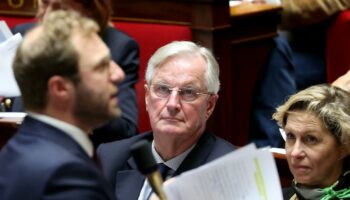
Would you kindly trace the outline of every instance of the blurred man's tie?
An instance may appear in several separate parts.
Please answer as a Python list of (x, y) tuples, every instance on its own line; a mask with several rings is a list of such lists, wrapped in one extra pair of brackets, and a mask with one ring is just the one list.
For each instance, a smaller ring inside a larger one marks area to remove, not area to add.
[(164, 181), (171, 177), (172, 176), (174, 171), (169, 167), (163, 163), (158, 163), (158, 168), (161, 175)]

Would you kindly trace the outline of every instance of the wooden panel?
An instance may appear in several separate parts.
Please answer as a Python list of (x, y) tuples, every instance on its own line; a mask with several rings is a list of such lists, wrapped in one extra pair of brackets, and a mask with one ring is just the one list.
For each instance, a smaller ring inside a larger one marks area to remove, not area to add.
[[(245, 145), (248, 141), (249, 119), (252, 93), (257, 78), (260, 74), (269, 52), (273, 46), (272, 39), (276, 34), (278, 18), (278, 14), (280, 7), (271, 5), (262, 5), (243, 4), (237, 7), (229, 7), (229, 0), (114, 0), (114, 19), (122, 21), (147, 22), (174, 24), (182, 24), (187, 25), (191, 28), (193, 40), (198, 43), (211, 49), (218, 60), (221, 71), (222, 88), (219, 94), (220, 96), (216, 109), (209, 121), (207, 126), (209, 130), (226, 139), (232, 143), (239, 146)], [(8, 0), (4, 1), (0, 1), (0, 14), (17, 13), (20, 9), (23, 15), (34, 14), (35, 8), (34, 0), (29, 0), (22, 4), (23, 0)], [(18, 8), (13, 7), (13, 3), (17, 3)]]
[[(271, 50), (274, 46), (273, 39), (277, 34), (277, 25), (279, 18), (279, 13), (280, 7), (275, 5), (262, 7), (258, 5), (243, 4), (233, 9), (231, 8), (230, 28), (225, 38), (227, 38), (218, 49), (215, 49), (214, 54), (219, 55), (219, 61), (221, 68), (221, 74), (222, 88), (220, 92), (220, 98), (216, 109), (208, 125), (209, 129), (238, 146), (242, 146), (248, 143), (248, 139), (249, 123), (251, 108), (253, 91), (257, 80), (261, 75), (266, 61)], [(214, 43), (221, 40), (217, 37), (213, 39)]]
[(191, 5), (186, 4), (172, 1), (160, 2), (155, 3), (155, 2), (144, 1), (136, 0), (131, 0), (127, 1), (123, 0), (116, 0), (114, 3), (114, 20), (125, 21), (148, 22), (155, 23), (176, 24), (180, 24), (189, 25), (191, 17)]
[(10, 15), (27, 16), (34, 16), (36, 12), (37, 9), (37, 5), (36, 1), (38, 0), (1, 0), (0, 3), (0, 14)]

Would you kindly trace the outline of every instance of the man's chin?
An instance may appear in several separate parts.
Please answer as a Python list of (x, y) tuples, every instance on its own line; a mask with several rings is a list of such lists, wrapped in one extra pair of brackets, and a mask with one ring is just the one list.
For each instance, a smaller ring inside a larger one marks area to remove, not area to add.
[(183, 128), (182, 128), (177, 125), (169, 124), (165, 124), (167, 125), (163, 125), (158, 129), (162, 132), (166, 134), (173, 135), (180, 135), (185, 132)]

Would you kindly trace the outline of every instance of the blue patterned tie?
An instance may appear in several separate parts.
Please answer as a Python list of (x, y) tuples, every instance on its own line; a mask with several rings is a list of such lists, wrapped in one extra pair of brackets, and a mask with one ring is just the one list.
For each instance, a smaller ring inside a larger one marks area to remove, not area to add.
[(173, 170), (169, 167), (163, 163), (158, 163), (158, 168), (161, 175), (164, 181), (172, 175)]

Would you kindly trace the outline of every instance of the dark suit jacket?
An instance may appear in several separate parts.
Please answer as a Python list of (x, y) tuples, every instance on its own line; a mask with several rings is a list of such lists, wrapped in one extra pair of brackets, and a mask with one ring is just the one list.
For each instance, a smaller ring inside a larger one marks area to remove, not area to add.
[(53, 200), (57, 199), (74, 200), (80, 199), (89, 200), (115, 199), (114, 194), (104, 178), (102, 173), (93, 161), (79, 145), (72, 138), (61, 131), (49, 125), (34, 119), (30, 117), (26, 117), (17, 133), (0, 152), (0, 200), (29, 200), (48, 199)]
[[(138, 197), (143, 185), (145, 178), (137, 169), (136, 164), (130, 152), (130, 146), (136, 142), (143, 139), (152, 140), (153, 138), (152, 132), (147, 132), (127, 139), (105, 144), (101, 144), (98, 149), (98, 154), (100, 158), (104, 173), (106, 174), (107, 179), (115, 190), (116, 194), (118, 200), (136, 200)], [(234, 146), (226, 141), (209, 133), (205, 132), (199, 140), (197, 144), (188, 155), (179, 167), (175, 173), (174, 176), (181, 174), (181, 173), (198, 167), (234, 150)]]
[(295, 193), (294, 189), (291, 187), (287, 187), (289, 188), (283, 188), (282, 192), (283, 190), (283, 199), (285, 200), (289, 200)]
[[(112, 120), (106, 124), (95, 130), (92, 138), (94, 143), (96, 145), (102, 142), (107, 142), (132, 136), (138, 133), (137, 127), (138, 119), (137, 99), (134, 86), (138, 80), (139, 60), (139, 47), (135, 40), (124, 33), (112, 27), (109, 27), (103, 32), (101, 37), (109, 48), (111, 52), (112, 59), (119, 64), (125, 73), (125, 80), (118, 85), (118, 104), (122, 111), (122, 117)], [(15, 33), (20, 33), (24, 35), (26, 31), (35, 26), (35, 23), (26, 23), (15, 27), (12, 31)], [(23, 112), (23, 107), (21, 98), (16, 97), (14, 100), (12, 111)]]

